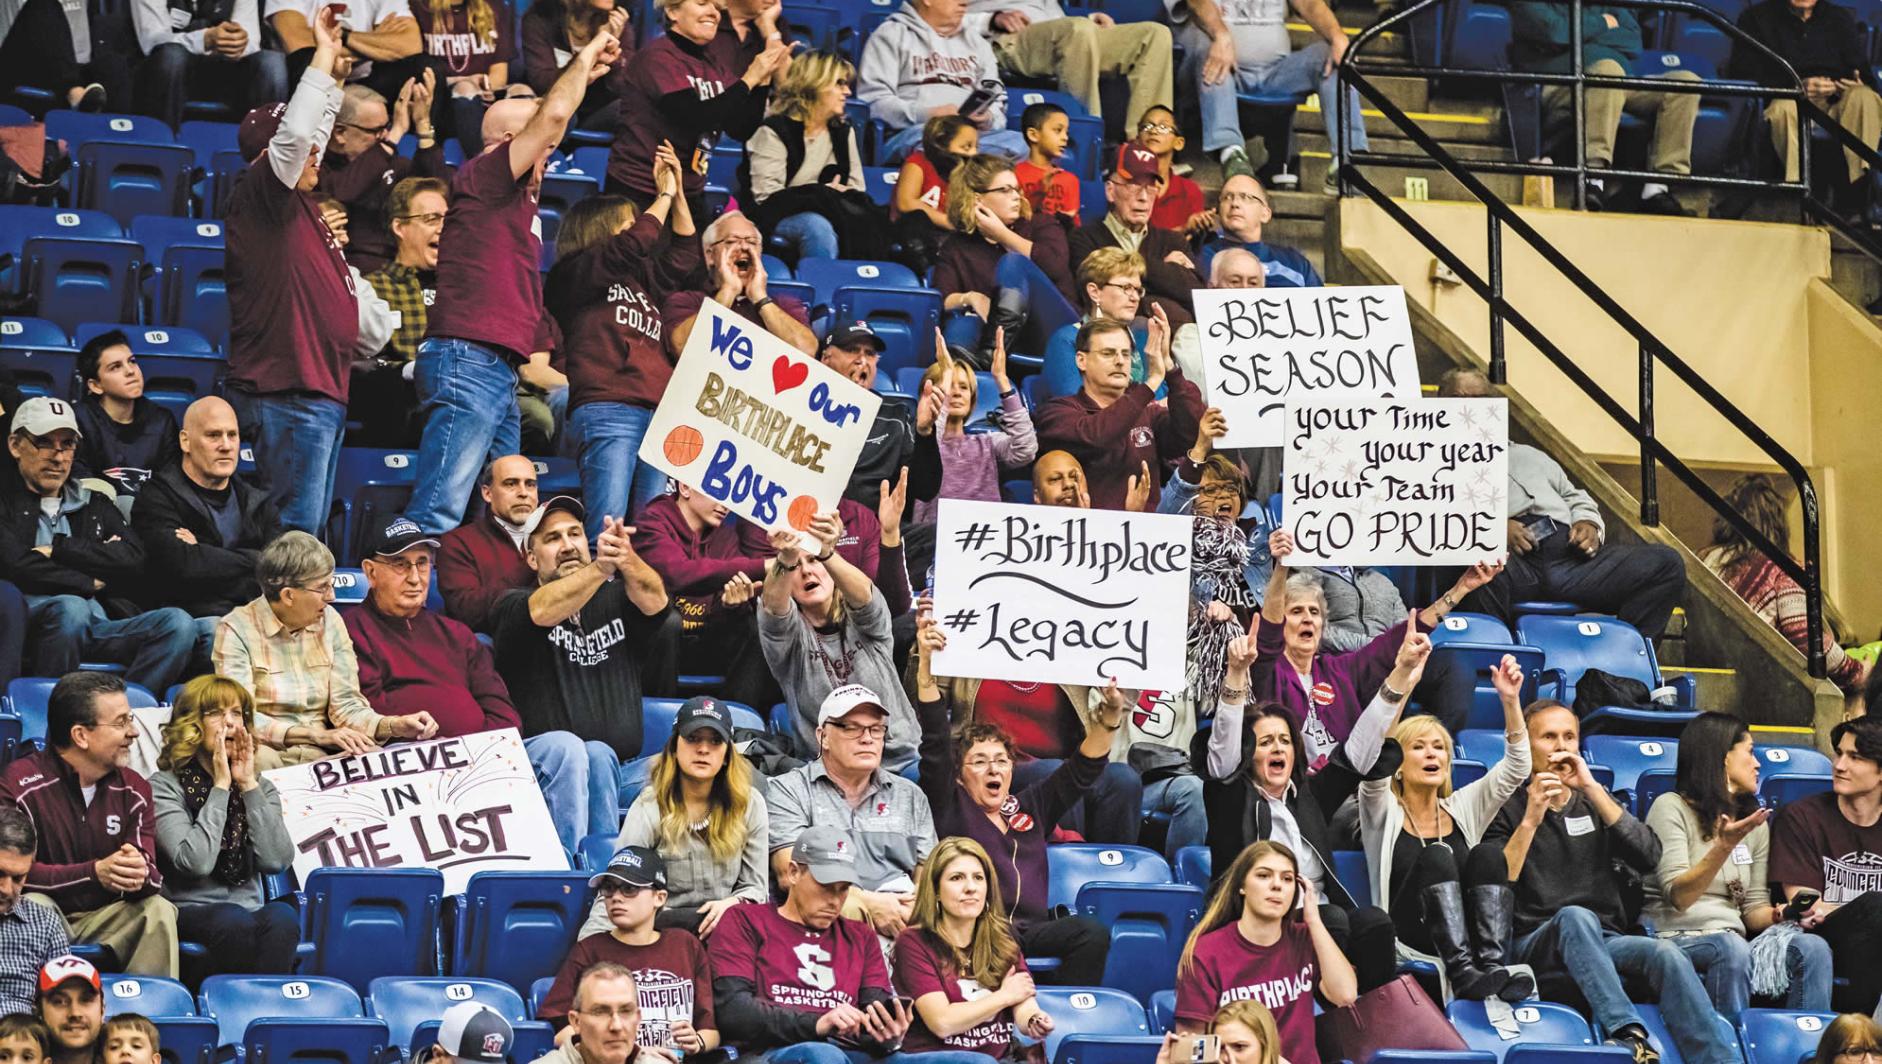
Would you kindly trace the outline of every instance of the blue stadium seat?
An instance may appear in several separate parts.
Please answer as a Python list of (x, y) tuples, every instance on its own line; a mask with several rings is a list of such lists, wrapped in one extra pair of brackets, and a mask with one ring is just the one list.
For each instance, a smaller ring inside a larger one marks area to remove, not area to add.
[(1144, 847), (1081, 843), (1051, 845), (1047, 850), (1049, 877), (1048, 906), (1074, 906), (1081, 886), (1090, 882), (1152, 884), (1170, 884), (1174, 882), (1172, 871), (1162, 855)]
[(357, 564), (367, 531), (375, 519), (403, 511), (409, 502), (415, 478), (417, 452), (358, 448), (342, 448), (333, 491), (333, 508), (324, 539), (335, 551), (341, 564)]
[(528, 1003), (530, 1016), (540, 1015), (542, 1002), (546, 997), (554, 982), (554, 976), (545, 976), (534, 981), (529, 988)]
[(219, 1046), (239, 1046), (250, 1023), (262, 1018), (318, 1019), (363, 1017), (363, 1006), (356, 991), (341, 980), (316, 976), (215, 975), (204, 979), (199, 995), (199, 1014), (217, 1021)]
[(865, 185), (871, 197), (878, 205), (886, 207), (890, 204), (899, 175), (899, 168), (869, 166), (864, 168)]
[(1336, 850), (1331, 855), (1336, 879), (1360, 906), (1371, 905), (1371, 895), (1369, 870), (1364, 852), (1356, 850)]
[(877, 261), (834, 259), (808, 259), (798, 263), (794, 279), (810, 284), (815, 289), (817, 306), (822, 307), (832, 304), (836, 291), (847, 284), (879, 288), (920, 288), (920, 282), (909, 268), (898, 263)]
[(451, 975), (498, 977), (523, 992), (538, 978), (555, 973), (588, 913), (589, 897), (585, 874), (569, 872), (481, 872), (472, 876), (463, 895), (454, 899), (455, 929), (451, 954)]
[(158, 317), (163, 323), (192, 329), (206, 337), (220, 349), (229, 347), (230, 314), (227, 290), (225, 252), (219, 247), (179, 244), (163, 249), (160, 260), (160, 293), (158, 299)]
[(167, 124), (160, 119), (129, 114), (89, 113), (60, 109), (47, 112), (44, 120), (47, 139), (65, 141), (70, 152), (75, 155), (82, 145), (94, 141), (139, 142), (171, 145), (176, 140)]
[(143, 246), (125, 239), (74, 239), (58, 237), (35, 237), (27, 240), (22, 254), (26, 265), (25, 290), (31, 297), (38, 315), (69, 329), (100, 316), (129, 318), (136, 316), (137, 281), (143, 258)]
[(104, 212), (14, 205), (0, 205), (0, 291), (15, 292), (25, 291), (24, 246), (32, 237), (47, 236), (93, 239), (120, 239), (124, 231), (116, 220)]
[(1790, 773), (1814, 776), (1829, 776), (1833, 770), (1833, 764), (1830, 758), (1817, 750), (1806, 746), (1755, 745), (1754, 750), (1760, 760), (1761, 772), (1768, 776), (1777, 773)]
[(1676, 774), (1673, 769), (1653, 768), (1641, 772), (1635, 783), (1630, 810), (1637, 818), (1644, 819), (1655, 801), (1662, 795), (1675, 790)]
[(1503, 713), (1500, 697), (1495, 689), (1492, 674), (1506, 656), (1515, 657), (1524, 678), (1519, 700), (1526, 705), (1537, 697), (1545, 671), (1546, 657), (1541, 649), (1505, 642), (1480, 642), (1459, 639), (1445, 641), (1434, 645), (1432, 656), (1446, 658), (1452, 670), (1474, 676), (1471, 701), (1467, 710), (1465, 723), (1467, 728), (1502, 729)]
[(1430, 636), (1434, 646), (1440, 646), (1455, 642), (1490, 644), (1514, 644), (1516, 640), (1506, 624), (1500, 619), (1486, 614), (1457, 611), (1446, 615)]
[(365, 602), (367, 595), (367, 584), (362, 570), (358, 568), (337, 567), (334, 572), (335, 606), (352, 605)]
[(11, 126), (31, 124), (34, 120), (31, 113), (19, 107), (8, 104), (0, 104), (0, 126)]
[[(601, 179), (586, 174), (563, 173), (544, 176), (538, 208), (544, 212), (553, 210), (558, 217), (576, 202), (599, 193)], [(545, 229), (542, 240), (546, 244), (553, 244), (552, 234)]]
[(217, 1025), (214, 1020), (190, 1015), (149, 1017), (158, 1029), (162, 1064), (213, 1064), (218, 1042)]
[(367, 1015), (384, 1020), (393, 1045), (403, 1047), (409, 1045), (414, 1028), (423, 1021), (440, 1017), (446, 1009), (459, 1002), (472, 1001), (489, 1006), (511, 1022), (531, 1019), (521, 995), (508, 984), (493, 980), (452, 977), (412, 978), (382, 977), (371, 980), (365, 1000)]
[(1036, 1003), (1054, 1020), (1055, 1028), (1045, 1039), (1045, 1059), (1052, 1059), (1060, 1043), (1069, 1035), (1084, 1035), (1098, 1037), (1143, 1036), (1151, 1033), (1144, 1006), (1128, 994), (1108, 987), (1083, 987), (1039, 986), (1036, 992)]
[[(374, 978), (385, 975), (423, 976), (437, 974), (440, 915), (444, 889), (442, 872), (425, 868), (358, 869), (354, 868), (318, 868), (309, 875), (303, 889), (305, 934), (299, 949), (299, 972), (341, 978), (357, 990), (365, 990)], [(369, 941), (371, 949), (358, 948)]]
[(12, 760), (19, 749), (23, 731), (23, 723), (19, 717), (9, 712), (0, 712), (0, 765), (5, 765)]
[(391, 1044), (386, 1025), (377, 1019), (354, 1018), (317, 1020), (262, 1019), (250, 1024), (242, 1040), (246, 1064), (381, 1064)]
[(6, 694), (8, 712), (21, 720), (23, 741), (27, 746), (36, 748), (44, 739), (46, 731), (49, 695), (58, 678), (46, 677), (17, 677), (8, 683)]
[(1483, 2), (1464, 2), (1453, 14), (1450, 26), (1447, 63), (1464, 69), (1491, 70), (1502, 68), (1513, 34), (1509, 10), (1498, 4)]
[(773, 280), (768, 281), (768, 294), (774, 298), (789, 297), (798, 301), (805, 307), (807, 316), (814, 322), (816, 317), (815, 291), (808, 283), (791, 280)]
[(929, 288), (847, 284), (836, 289), (831, 305), (833, 320), (867, 320), (884, 340), (885, 348), (881, 361), (882, 368), (892, 373), (905, 366), (925, 366), (934, 360), (934, 336), (942, 315), (942, 295)]
[(1206, 890), (1212, 878), (1212, 854), (1207, 846), (1199, 845), (1183, 846), (1177, 851), (1174, 869), (1176, 880), (1180, 883), (1201, 888)]
[(1075, 911), (1110, 929), (1111, 944), (1102, 985), (1130, 992), (1140, 1003), (1147, 1003), (1153, 993), (1174, 984), (1178, 957), (1205, 904), (1204, 892), (1199, 888), (1171, 883), (1160, 884), (1107, 882), (1102, 871), (1078, 889)]
[(214, 155), (220, 151), (239, 150), (238, 133), (240, 123), (194, 120), (182, 122), (177, 131), (176, 142), (190, 148), (194, 153), (199, 167), (207, 171), (211, 166)]
[(9, 317), (0, 320), (0, 356), (14, 375), (16, 383), (28, 398), (39, 396), (69, 398), (72, 391), (77, 352), (64, 330), (57, 324), (40, 318)]
[(1486, 1051), (1442, 1051), (1420, 1050), (1383, 1049), (1374, 1053), (1368, 1060), (1370, 1064), (1498, 1064), (1498, 1057)]
[(136, 143), (94, 140), (78, 148), (78, 207), (104, 210), (126, 226), (138, 215), (187, 216), (195, 159), (191, 149), (171, 143)]
[(1791, 802), (1830, 791), (1832, 786), (1832, 779), (1829, 774), (1799, 773), (1784, 772), (1770, 774), (1763, 777), (1760, 783), (1760, 797), (1763, 804), (1774, 811)]
[(1796, 1012), (1774, 1009), (1749, 1008), (1740, 1013), (1738, 1020), (1738, 1032), (1747, 1064), (1797, 1064), (1800, 1060), (1813, 1055), (1825, 1029), (1836, 1017), (1835, 1013)]
[(1175, 1020), (1176, 995), (1174, 989), (1164, 989), (1153, 994), (1147, 1009), (1151, 1027), (1151, 1033), (1159, 1036), (1173, 1029)]
[(570, 155), (570, 160), (565, 172), (585, 174), (598, 180), (604, 180), (607, 169), (609, 150), (606, 146), (587, 146), (576, 148)]
[(512, 1023), (513, 1039), (510, 1061), (514, 1064), (532, 1064), (555, 1049), (555, 1028), (547, 1022), (529, 1020)]
[(211, 158), (208, 181), (208, 194), (205, 204), (205, 211), (210, 217), (221, 218), (226, 216), (229, 203), (236, 182), (248, 166), (248, 161), (243, 159), (239, 150), (229, 149), (216, 151)]
[(1030, 504), (1033, 500), (1032, 481), (1023, 479), (1004, 481), (1002, 487), (1002, 496), (1004, 501), (1023, 504)]
[(617, 835), (609, 832), (595, 832), (582, 837), (578, 844), (576, 856), (581, 868), (591, 874), (603, 870), (615, 852)]
[(791, 267), (781, 259), (769, 254), (761, 254), (761, 262), (770, 281), (787, 280), (795, 279)]
[(1631, 1064), (1633, 1057), (1631, 1051), (1615, 1045), (1563, 1045), (1548, 1043), (1518, 1042), (1509, 1045), (1502, 1058), (1503, 1064)]
[(1096, 1036), (1079, 1034), (1061, 1039), (1051, 1064), (1153, 1064), (1164, 1041), (1163, 1036)]
[(1452, 785), (1454, 789), (1460, 789), (1482, 778), (1487, 774), (1488, 768), (1483, 762), (1461, 758), (1457, 758), (1452, 761), (1451, 770)]
[(192, 1016), (196, 1014), (195, 1001), (189, 989), (177, 980), (156, 976), (143, 976), (128, 974), (106, 975), (103, 980), (105, 1014), (109, 1016), (128, 1012), (151, 1016)]
[(178, 244), (211, 247), (223, 247), (225, 243), (224, 225), (219, 220), (148, 215), (141, 215), (131, 220), (128, 231), (130, 238), (142, 244), (146, 250), (147, 261), (161, 261), (162, 251)]
[[(1615, 617), (1582, 615), (1578, 616), (1524, 615), (1517, 619), (1517, 637), (1522, 643), (1542, 649), (1548, 661), (1547, 677), (1556, 683), (1556, 697), (1572, 706), (1575, 688), (1583, 673), (1590, 668), (1639, 680), (1651, 691), (1664, 685), (1650, 642), (1631, 626)], [(1675, 686), (1679, 688), (1679, 706), (1648, 709), (1606, 706), (1584, 716), (1582, 732), (1613, 731), (1637, 735), (1674, 735), (1698, 713), (1689, 708), (1693, 701), (1693, 680), (1685, 676)]]
[(1676, 768), (1678, 740), (1605, 735), (1585, 736), (1582, 741), (1582, 753), (1587, 762), (1606, 766), (1614, 771), (1613, 790), (1633, 793), (1642, 774), (1652, 768), (1671, 772)]
[(1534, 1000), (1521, 1002), (1513, 1012), (1520, 1032), (1517, 1039), (1506, 1041), (1489, 1019), (1483, 1002), (1458, 999), (1451, 1002), (1446, 1009), (1447, 1017), (1471, 1049), (1489, 1051), (1501, 1058), (1509, 1049), (1522, 1044), (1592, 1046), (1598, 1043), (1588, 1021), (1572, 1008), (1558, 1003)]
[(834, 7), (812, 4), (795, 3), (787, 10), (783, 10), (779, 26), (787, 32), (789, 40), (806, 42), (810, 50), (832, 52), (841, 51), (843, 42), (856, 32), (853, 24), (847, 23), (844, 12)]

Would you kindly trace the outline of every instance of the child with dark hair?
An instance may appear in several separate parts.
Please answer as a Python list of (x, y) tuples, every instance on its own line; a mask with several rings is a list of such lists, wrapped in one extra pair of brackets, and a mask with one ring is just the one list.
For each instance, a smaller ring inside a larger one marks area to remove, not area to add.
[(135, 1013), (121, 1013), (110, 1017), (105, 1021), (99, 1040), (100, 1049), (99, 1064), (160, 1064), (160, 1034), (154, 1023), (143, 1015)]
[(922, 276), (933, 266), (943, 236), (954, 228), (947, 211), (948, 184), (953, 171), (960, 162), (979, 154), (979, 132), (972, 122), (957, 114), (934, 116), (924, 126), (921, 148), (909, 154), (899, 170), (889, 209), (897, 243), (902, 251), (898, 259)]
[(1055, 161), (1066, 151), (1070, 138), (1069, 117), (1062, 107), (1047, 101), (1028, 105), (1021, 117), (1021, 126), (1028, 145), (1028, 157), (1015, 166), (1022, 190), (1035, 214), (1067, 216), (1077, 225), (1080, 203), (1080, 182), (1076, 175), (1057, 166)]
[(86, 392), (73, 409), (80, 436), (73, 474), (75, 478), (102, 478), (118, 493), (134, 495), (159, 468), (178, 457), (178, 425), (173, 415), (144, 396), (145, 379), (125, 333), (115, 329), (94, 336), (80, 351), (76, 365)]
[(1215, 226), (1215, 215), (1206, 209), (1206, 200), (1201, 188), (1193, 179), (1173, 171), (1174, 160), (1185, 144), (1172, 108), (1158, 105), (1146, 109), (1140, 117), (1135, 142), (1156, 156), (1162, 183), (1149, 223), (1153, 227), (1173, 230), (1191, 235), (1211, 229)]

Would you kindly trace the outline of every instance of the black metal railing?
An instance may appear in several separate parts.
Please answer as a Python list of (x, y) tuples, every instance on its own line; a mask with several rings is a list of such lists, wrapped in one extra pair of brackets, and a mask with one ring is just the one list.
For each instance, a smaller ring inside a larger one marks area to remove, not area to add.
[[(1813, 678), (1825, 677), (1820, 556), (1821, 514), (1814, 483), (1802, 464), (1659, 339), (1480, 180), (1476, 172), (1571, 177), (1576, 205), (1583, 205), (1590, 179), (1640, 180), (1668, 184), (1768, 190), (1800, 197), (1804, 217), (1828, 223), (1864, 251), (1882, 262), (1882, 246), (1860, 224), (1849, 222), (1811, 192), (1809, 166), (1813, 128), (1820, 128), (1882, 172), (1882, 156), (1847, 132), (1809, 98), (1794, 70), (1771, 50), (1707, 8), (1687, 0), (1601, 0), (1601, 4), (1676, 12), (1710, 22), (1736, 43), (1751, 47), (1789, 74), (1794, 84), (1785, 86), (1586, 74), (1581, 29), (1582, 0), (1569, 0), (1573, 72), (1557, 74), (1366, 63), (1365, 46), (1388, 31), (1451, 1), (1419, 0), (1358, 33), (1339, 68), (1340, 83), (1353, 89), (1422, 153), (1351, 150), (1349, 93), (1339, 92), (1335, 115), (1339, 190), (1361, 192), (1433, 254), (1488, 305), (1490, 379), (1507, 384), (1505, 329), (1512, 326), (1638, 443), (1640, 455), (1640, 521), (1649, 526), (1660, 525), (1658, 467), (1663, 466), (1799, 585), (1806, 596), (1808, 669)], [(1719, 175), (1674, 174), (1587, 165), (1585, 95), (1589, 87), (1794, 100), (1798, 109), (1800, 181), (1792, 183)], [(1575, 165), (1516, 160), (1461, 162), (1414, 122), (1370, 79), (1375, 75), (1480, 80), (1503, 83), (1570, 86)], [(1759, 531), (1659, 439), (1655, 424), (1656, 373), (1663, 366), (1788, 475), (1797, 486), (1804, 526), (1802, 563)], [(1505, 293), (1503, 241), (1507, 229), (1636, 341), (1639, 379), (1632, 411), (1613, 397), (1510, 301)], [(1483, 204), (1486, 212), (1488, 278), (1482, 276), (1364, 174), (1366, 164), (1443, 170)]]

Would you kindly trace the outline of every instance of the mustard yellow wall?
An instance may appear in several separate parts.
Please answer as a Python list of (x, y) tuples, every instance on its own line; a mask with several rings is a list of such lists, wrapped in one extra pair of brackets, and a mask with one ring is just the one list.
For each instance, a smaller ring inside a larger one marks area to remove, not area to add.
[[(1859, 563), (1882, 549), (1882, 414), (1882, 331), (1827, 286), (1831, 247), (1824, 231), (1807, 227), (1521, 209), (1524, 218), (1812, 472), (1824, 505), (1825, 587), (1865, 640), (1882, 628), (1882, 584)], [(1631, 413), (1636, 407), (1638, 359), (1634, 341), (1519, 239), (1505, 231), (1505, 286), (1516, 306)], [(1345, 246), (1362, 248), (1404, 284), (1408, 298), (1427, 308), (1482, 355), (1489, 353), (1486, 304), (1467, 288), (1433, 281), (1434, 257), (1367, 200), (1348, 198), (1341, 202), (1340, 237)], [(1634, 441), (1516, 331), (1506, 327), (1510, 383), (1592, 456), (1638, 459)], [(1656, 375), (1657, 429), (1675, 453), (1697, 466), (1775, 469), (1767, 456), (1662, 367)], [(1487, 277), (1485, 215), (1479, 206), (1446, 202), (1401, 202), (1401, 206)]]

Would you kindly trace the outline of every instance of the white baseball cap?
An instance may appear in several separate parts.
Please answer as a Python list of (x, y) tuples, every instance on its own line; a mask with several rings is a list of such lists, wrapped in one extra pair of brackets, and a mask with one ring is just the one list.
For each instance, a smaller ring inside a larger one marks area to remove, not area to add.
[(886, 717), (887, 711), (878, 695), (868, 687), (858, 684), (848, 684), (835, 689), (822, 701), (816, 722), (820, 725), (841, 719), (860, 708), (872, 708)]
[(69, 401), (42, 396), (28, 399), (18, 407), (11, 422), (10, 433), (24, 432), (34, 436), (44, 436), (60, 429), (66, 429), (81, 437), (72, 405)]

